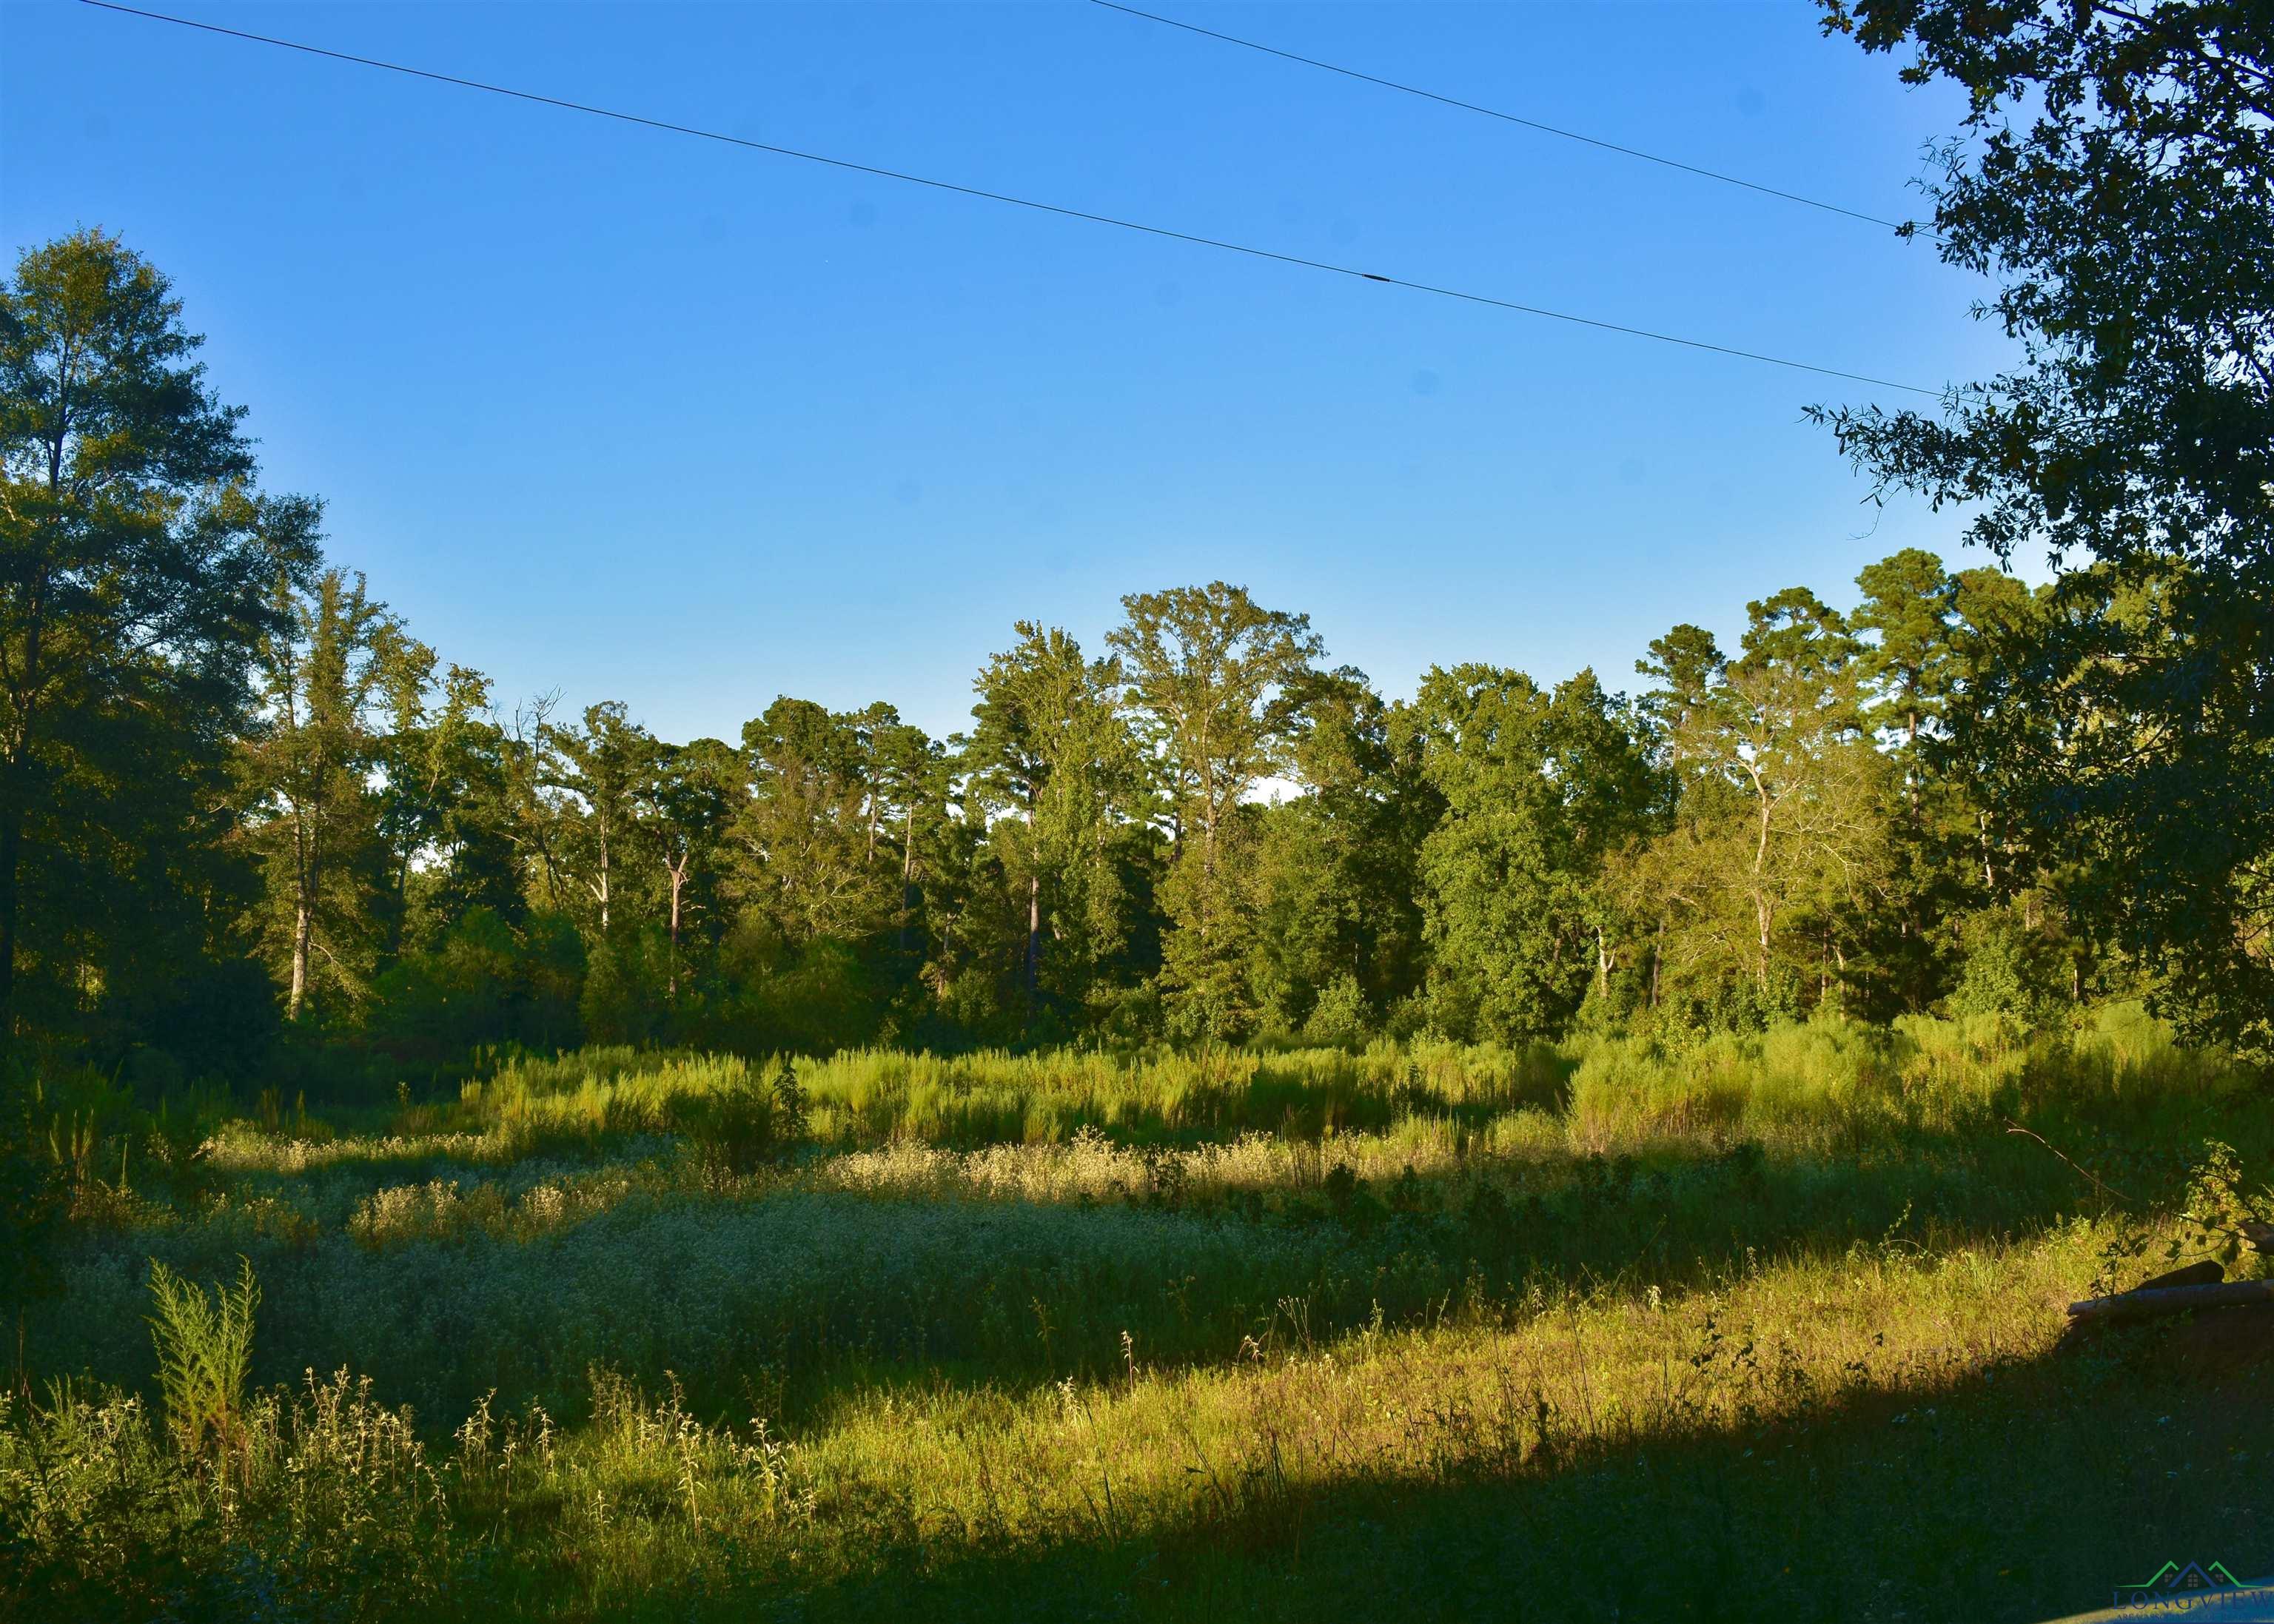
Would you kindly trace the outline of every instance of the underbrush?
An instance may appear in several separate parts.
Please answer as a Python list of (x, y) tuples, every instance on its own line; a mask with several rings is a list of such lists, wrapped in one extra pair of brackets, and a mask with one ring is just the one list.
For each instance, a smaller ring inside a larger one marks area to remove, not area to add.
[(345, 1374), (252, 1397), (244, 1451), (225, 1465), (169, 1443), (139, 1398), (80, 1387), (0, 1408), (0, 1511), (9, 1532), (0, 1595), (16, 1617), (736, 1617), (794, 1596), (799, 1616), (1160, 1614), (1361, 1617), (1386, 1602), (1382, 1553), (1409, 1564), (1395, 1588), (1425, 1610), (1549, 1617), (2022, 1618), (2122, 1581), (2218, 1517), (2221, 1550), (2263, 1551), (2274, 1533), (2259, 1487), (2274, 1430), (2274, 1374), (2263, 1364), (2190, 1371), (2148, 1331), (2065, 1354), (2052, 1343), (2059, 1301), (2112, 1235), (2077, 1222), (2027, 1243), (1926, 1255), (1893, 1240), (1821, 1261), (1741, 1269), (1681, 1299), (1593, 1291), (1455, 1305), (1421, 1328), (1319, 1336), (1295, 1310), (1280, 1333), (1204, 1370), (1158, 1365), (1141, 1323), (1110, 1370), (1027, 1388), (976, 1380), (842, 1381), (828, 1414), (785, 1436), (756, 1392), (728, 1417), (706, 1418), (670, 1379), (641, 1385), (602, 1367), (584, 1375), (583, 1424), (565, 1427), (543, 1405), (479, 1402), (445, 1442)]
[[(1823, 1145), (1902, 1128), (1946, 1132), (2055, 1101), (2110, 1102), (2202, 1098), (2234, 1086), (2242, 1073), (2228, 1056), (2184, 1047), (2135, 1004), (2099, 1008), (2072, 1029), (2026, 1030), (2005, 1017), (1904, 1018), (1887, 1028), (1831, 1019), (1679, 1040), (1663, 1036), (1588, 1036), (1517, 1049), (1435, 1041), (1273, 1051), (982, 1053), (953, 1056), (861, 1050), (797, 1064), (816, 1141), (845, 1147), (910, 1139), (952, 1147), (1062, 1141), (1088, 1128), (1128, 1142), (1194, 1144), (1261, 1131), (1289, 1138), (1384, 1131), (1404, 1117), (1429, 1117), (1474, 1129), (1527, 1109), (1564, 1119), (1580, 1148), (1604, 1149), (1672, 1132), (1700, 1131)], [(507, 1065), (489, 1080), (464, 1085), (457, 1109), (430, 1112), (435, 1128), (523, 1132), (531, 1149), (671, 1129), (674, 1101), (742, 1089), (772, 1064), (727, 1056), (601, 1049)]]
[[(68, 1219), (23, 1325), (26, 1373), (0, 1417), (0, 1610), (28, 1617), (741, 1616), (772, 1598), (799, 1616), (1379, 1615), (1409, 1596), (1458, 1615), (1992, 1618), (2052, 1609), (2138, 1530), (2263, 1530), (2248, 1460), (2274, 1447), (2263, 1365), (2195, 1380), (2159, 1366), (2153, 1332), (2055, 1357), (2060, 1303), (2221, 1244), (2185, 1213), (2274, 1215), (2268, 1081), (2118, 1008), (2073, 1031), (2028, 1034), (1992, 1018), (1869, 1029), (1832, 1021), (1680, 1041), (1608, 1036), (1521, 1050), (1435, 1045), (1189, 1055), (844, 1055), (822, 1063), (611, 1050), (508, 1063), (457, 1094), (356, 1122), (134, 1102), (106, 1084), (51, 1095), (48, 1153)], [(1658, 1560), (1636, 1565), (1611, 1536), (1641, 1520)], [(1796, 1531), (1855, 1546), (1853, 1578)], [(1789, 1566), (1738, 1571), (1733, 1553), (1782, 1550)], [(1953, 1601), (1920, 1578), (1944, 1551)], [(1368, 1560), (1412, 1570), (1388, 1589)]]

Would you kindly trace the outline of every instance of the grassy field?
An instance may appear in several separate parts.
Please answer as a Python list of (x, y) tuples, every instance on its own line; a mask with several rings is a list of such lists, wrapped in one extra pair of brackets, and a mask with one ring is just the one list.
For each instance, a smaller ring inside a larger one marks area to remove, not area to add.
[(1440, 1046), (1191, 1056), (852, 1054), (797, 1064), (606, 1049), (507, 1066), (455, 1098), (327, 1117), (272, 1098), (232, 1118), (215, 1101), (149, 1116), (94, 1083), (49, 1095), (49, 1144), (75, 1182), (56, 1292), (30, 1312), (22, 1382), (0, 1411), (0, 1608), (25, 1618), (1380, 1618), (2022, 1620), (2084, 1608), (2173, 1557), (2274, 1568), (2274, 1331), (2248, 1312), (2062, 1342), (2062, 1302), (2218, 1247), (2182, 1214), (2273, 1198), (2274, 1095), (2265, 1077), (2172, 1043), (2135, 1009), (2058, 1035), (1920, 1019), (1886, 1032), (1826, 1023), (1671, 1048), (1625, 1038), (1515, 1051)]

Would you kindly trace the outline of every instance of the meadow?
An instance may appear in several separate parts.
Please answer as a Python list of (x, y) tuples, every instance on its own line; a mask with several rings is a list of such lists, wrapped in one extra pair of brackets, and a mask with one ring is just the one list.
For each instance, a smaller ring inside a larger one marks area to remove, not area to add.
[(2063, 1303), (2204, 1254), (2257, 1270), (2214, 1226), (2221, 1213), (2274, 1215), (2274, 1084), (2217, 1051), (2185, 1049), (2135, 1005), (2051, 1032), (1992, 1017), (1868, 1027), (1830, 1019), (1690, 1040), (1582, 1036), (1560, 1044), (774, 1058), (605, 1049), (505, 1062), (448, 1094), (330, 1111), (277, 1097), (140, 1100), (95, 1077), (44, 1090), (45, 1144), (72, 1192), (49, 1292), (30, 1303), (0, 1431), (0, 1612), (38, 1618), (1382, 1617), (2022, 1620), (2082, 1609), (2177, 1554), (2274, 1568), (2274, 1341), (2255, 1312), (2064, 1337)]

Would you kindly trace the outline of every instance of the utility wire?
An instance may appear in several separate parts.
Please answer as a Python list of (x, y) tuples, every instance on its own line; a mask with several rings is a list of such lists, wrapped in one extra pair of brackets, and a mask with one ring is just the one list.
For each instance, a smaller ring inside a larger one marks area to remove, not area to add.
[(117, 4), (112, 0), (81, 0), (81, 4), (102, 10), (526, 102), (960, 195), (1406, 289), (1791, 369), (1939, 398), (1940, 392), (1922, 387), (1385, 274), (842, 159), (596, 106)]
[(1110, 0), (1088, 0), (1102, 8), (1510, 124), (1836, 214), (1939, 241), (1916, 222), (1898, 222), (1415, 86)]

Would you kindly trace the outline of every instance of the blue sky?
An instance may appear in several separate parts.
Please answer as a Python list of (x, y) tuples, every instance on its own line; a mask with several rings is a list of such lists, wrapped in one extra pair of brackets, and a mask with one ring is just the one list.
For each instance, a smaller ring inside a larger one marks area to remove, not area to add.
[[(572, 704), (620, 697), (666, 737), (727, 736), (782, 691), (848, 708), (881, 696), (939, 733), (966, 719), (971, 674), (1023, 616), (1099, 640), (1125, 592), (1222, 577), (1314, 618), (1332, 654), (1404, 695), (1430, 663), (1487, 659), (1555, 680), (1588, 663), (1623, 688), (1645, 643), (1680, 619), (1735, 632), (1747, 598), (1803, 582), (1844, 603), (1861, 564), (1907, 544), (1957, 555), (1957, 518), (1901, 501), (1880, 513), (1802, 408), (1875, 395), (1841, 383), (936, 193), (43, 0), (0, 6), (0, 224), (12, 250), (87, 223), (117, 230), (174, 278), (223, 397), (249, 405), (267, 484), (325, 498), (332, 546), (446, 657), (492, 673), (501, 701), (557, 686)], [(153, 0), (159, 10), (1294, 253), (1933, 387), (1993, 368), (2001, 341), (1967, 315), (1984, 285), (1880, 231), (1063, 0), (1017, 4), (265, 5)], [(1162, 0), (1152, 10), (1884, 214), (1914, 213), (1924, 144), (1957, 131), (1955, 99), (1901, 86), (1892, 62), (1819, 37), (1809, 4), (1222, 4)]]

